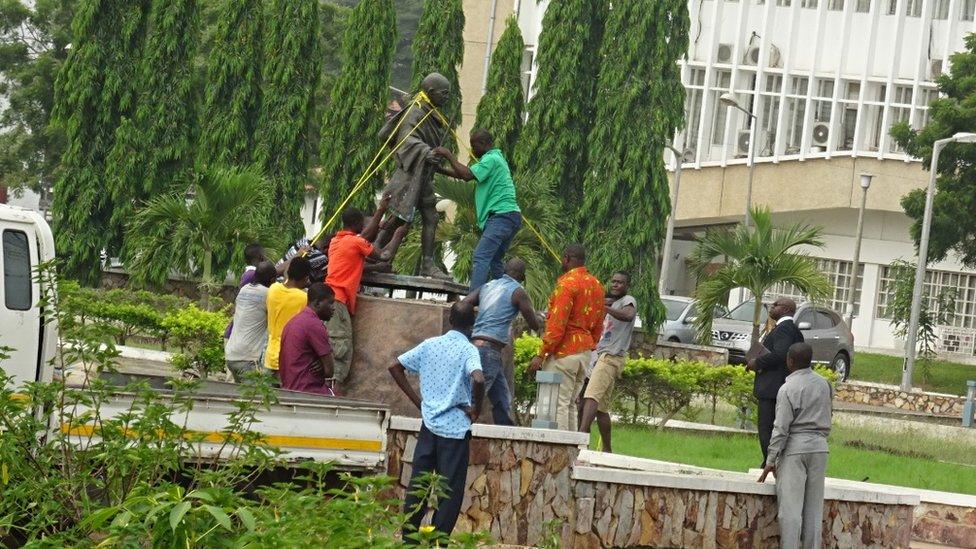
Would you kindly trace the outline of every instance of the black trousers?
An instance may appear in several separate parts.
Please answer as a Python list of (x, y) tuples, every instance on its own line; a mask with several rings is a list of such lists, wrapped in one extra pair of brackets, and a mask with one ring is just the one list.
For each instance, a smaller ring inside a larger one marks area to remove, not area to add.
[(772, 434), (775, 417), (776, 403), (776, 399), (770, 399), (758, 398), (758, 436), (764, 463), (768, 454), (768, 450)]
[(440, 532), (450, 535), (453, 530), (460, 512), (464, 494), (469, 457), (470, 431), (464, 439), (445, 438), (435, 435), (423, 424), (418, 438), (413, 458), (413, 467), (410, 485), (404, 501), (404, 511), (408, 516), (408, 522), (404, 529), (404, 541), (410, 543), (406, 536), (418, 530), (427, 510), (417, 497), (411, 493), (418, 489), (417, 480), (421, 474), (433, 472), (445, 478), (449, 495), (439, 501), (432, 520), (432, 526)]

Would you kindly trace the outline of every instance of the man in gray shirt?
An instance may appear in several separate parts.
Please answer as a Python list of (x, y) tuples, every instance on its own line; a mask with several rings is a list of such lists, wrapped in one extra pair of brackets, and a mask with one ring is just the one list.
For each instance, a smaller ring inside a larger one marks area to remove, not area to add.
[(602, 336), (596, 347), (597, 359), (582, 395), (582, 411), (580, 415), (580, 431), (589, 433), (594, 419), (597, 420), (604, 452), (611, 452), (611, 422), (609, 414), (609, 408), (616, 379), (620, 377), (627, 359), (636, 316), (636, 300), (628, 294), (630, 283), (630, 274), (618, 270), (611, 279), (605, 309), (606, 314)]
[(811, 370), (812, 348), (807, 343), (795, 343), (788, 349), (787, 364), (789, 373), (784, 384), (778, 391), (774, 425), (765, 467), (759, 481), (763, 483), (770, 472), (775, 474), (781, 547), (788, 549), (802, 547), (806, 549), (819, 548), (821, 543), (825, 474), (828, 452), (827, 439), (830, 433), (833, 389), (827, 381)]
[(269, 287), (274, 281), (277, 275), (276, 268), (272, 263), (265, 261), (258, 264), (253, 279), (239, 290), (235, 303), (235, 310), (230, 337), (225, 342), (225, 359), (227, 367), (237, 382), (241, 382), (248, 371), (263, 369), (258, 367), (263, 364), (262, 356), (267, 344), (267, 330), (268, 318), (266, 301)]

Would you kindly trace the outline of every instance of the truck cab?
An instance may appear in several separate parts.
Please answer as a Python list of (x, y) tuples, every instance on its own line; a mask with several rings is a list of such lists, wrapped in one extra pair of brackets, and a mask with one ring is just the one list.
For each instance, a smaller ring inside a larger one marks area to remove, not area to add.
[(56, 349), (57, 326), (41, 305), (42, 289), (36, 275), (37, 265), (55, 258), (53, 236), (49, 225), (38, 212), (0, 204), (0, 347), (9, 358), (0, 361), (0, 368), (13, 377), (15, 387), (31, 381), (50, 381), (52, 373), (51, 362)]

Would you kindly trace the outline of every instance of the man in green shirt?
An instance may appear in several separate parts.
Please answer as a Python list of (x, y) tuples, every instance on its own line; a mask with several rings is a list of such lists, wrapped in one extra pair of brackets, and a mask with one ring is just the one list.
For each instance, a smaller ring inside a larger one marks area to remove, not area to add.
[(450, 151), (442, 147), (435, 148), (432, 153), (448, 160), (450, 167), (440, 167), (441, 173), (466, 181), (476, 180), (475, 199), (478, 225), (482, 233), (474, 254), (470, 290), (474, 291), (488, 281), (501, 277), (504, 272), (503, 259), (514, 237), (520, 228), (522, 221), (510, 168), (501, 150), (493, 147), (493, 138), (489, 132), (483, 129), (476, 129), (471, 134), (470, 142), (472, 154), (479, 160), (469, 167), (460, 163)]

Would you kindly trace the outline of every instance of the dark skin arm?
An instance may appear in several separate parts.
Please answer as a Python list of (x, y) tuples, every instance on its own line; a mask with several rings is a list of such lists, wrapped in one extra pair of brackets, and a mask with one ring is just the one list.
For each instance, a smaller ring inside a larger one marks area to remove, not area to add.
[(535, 311), (530, 297), (524, 289), (519, 288), (512, 294), (513, 305), (515, 305), (525, 320), (530, 330), (536, 333), (540, 333), (542, 328), (537, 315)]
[(776, 468), (775, 465), (766, 465), (764, 468), (762, 473), (758, 480), (759, 483), (764, 483), (768, 475), (771, 473), (775, 476), (776, 472)]
[(618, 320), (624, 322), (631, 322), (636, 316), (636, 308), (630, 304), (621, 309), (612, 309), (609, 305), (605, 305), (605, 313)]
[(376, 238), (380, 224), (389, 206), (391, 195), (387, 193), (382, 196), (377, 209), (367, 225), (360, 234), (367, 241), (371, 242)]
[(471, 374), (472, 382), (472, 387), (473, 405), (467, 408), (466, 412), (472, 422), (476, 422), (478, 418), (483, 403), (485, 391), (485, 381), (481, 370), (476, 370)]
[(442, 173), (461, 180), (468, 181), (474, 180), (475, 176), (468, 167), (460, 163), (451, 151), (443, 147), (437, 147), (432, 151), (434, 155), (444, 158), (449, 162), (450, 166), (449, 170), (446, 168), (442, 168)]
[(323, 376), (327, 379), (333, 377), (334, 373), (334, 360), (333, 355), (330, 353), (325, 355), (320, 356), (317, 364), (313, 365), (312, 371)]
[(388, 368), (389, 372), (399, 387), (411, 402), (419, 409), (421, 408), (421, 399), (420, 397), (410, 384), (405, 373), (405, 369), (401, 363), (397, 360)]

